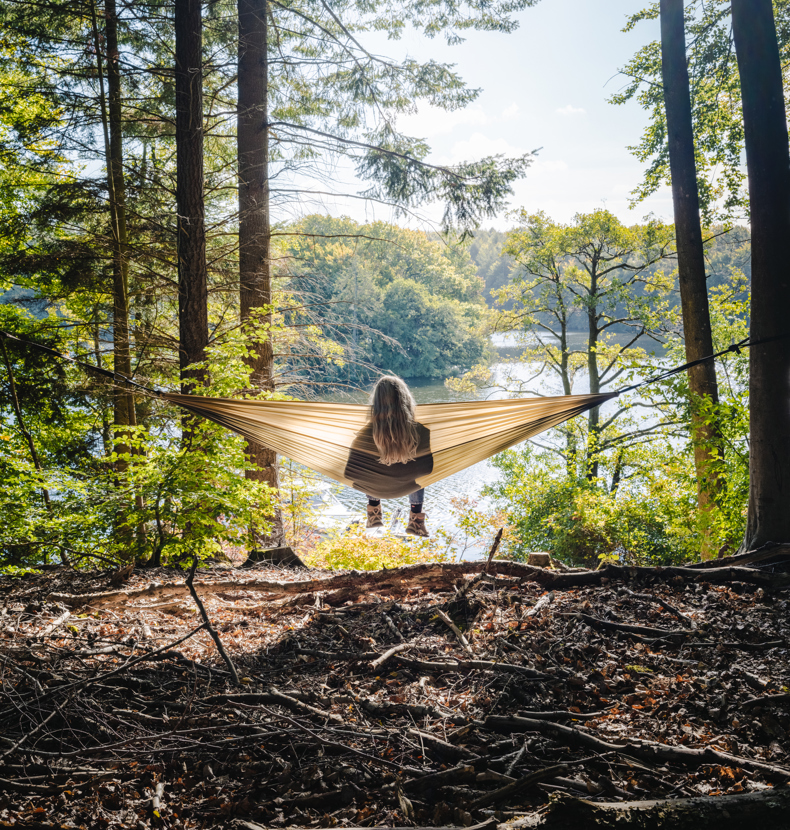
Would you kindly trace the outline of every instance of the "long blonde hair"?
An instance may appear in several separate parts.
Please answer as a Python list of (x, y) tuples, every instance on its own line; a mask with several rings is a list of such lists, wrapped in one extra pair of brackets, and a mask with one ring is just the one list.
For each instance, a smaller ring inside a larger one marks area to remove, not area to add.
[(414, 420), (415, 410), (415, 401), (406, 383), (396, 376), (383, 376), (378, 381), (372, 392), (370, 401), (371, 409), (372, 437), (380, 456), (380, 462), (387, 465), (415, 460), (418, 444), (418, 435)]

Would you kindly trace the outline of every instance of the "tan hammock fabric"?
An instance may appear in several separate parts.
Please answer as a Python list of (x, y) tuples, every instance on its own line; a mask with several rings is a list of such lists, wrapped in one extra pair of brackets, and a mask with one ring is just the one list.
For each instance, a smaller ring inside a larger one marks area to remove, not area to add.
[(381, 465), (372, 440), (368, 418), (370, 407), (363, 405), (292, 401), (257, 401), (174, 394), (164, 394), (163, 398), (276, 451), (343, 484), (377, 498), (393, 498), (407, 495), (519, 443), (609, 400), (616, 395), (584, 395), (417, 405), (416, 414), (420, 436), (417, 458), (405, 464)]

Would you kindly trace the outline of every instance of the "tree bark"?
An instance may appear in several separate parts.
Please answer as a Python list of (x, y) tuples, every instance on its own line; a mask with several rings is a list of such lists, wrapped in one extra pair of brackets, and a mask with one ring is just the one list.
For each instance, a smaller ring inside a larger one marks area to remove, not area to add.
[[(706, 280), (692, 120), (689, 80), (686, 55), (683, 0), (660, 0), (662, 71), (677, 248), (679, 280), (686, 358), (689, 362), (714, 354)], [(714, 404), (718, 403), (718, 388), (714, 361), (710, 361), (688, 369), (689, 388), (692, 398), (692, 433), (698, 489), (698, 508), (702, 514), (710, 514), (723, 482), (715, 470), (715, 459), (721, 452), (721, 434), (715, 423), (706, 422), (700, 411), (700, 402), (707, 400)], [(713, 553), (708, 543), (703, 546), (703, 558), (710, 558)]]
[[(121, 76), (120, 72), (116, 5), (115, 0), (105, 0), (109, 125), (109, 143), (108, 178), (111, 183), (111, 200), (114, 223), (113, 232), (115, 245), (113, 263), (114, 330), (113, 334), (115, 370), (130, 378), (132, 371), (131, 366), (129, 322), (128, 257), (128, 244), (126, 218), (123, 140)], [(136, 422), (133, 394), (128, 390), (119, 390), (115, 398), (115, 423), (134, 426)]]
[(182, 392), (187, 393), (206, 375), (202, 370), (188, 370), (189, 364), (205, 361), (205, 349), (208, 343), (207, 281), (203, 179), (202, 32), (201, 0), (175, 0), (174, 13), (175, 47), (176, 148), (177, 154), (176, 177), (178, 275), (179, 295), (179, 346)]
[[(239, 240), (240, 322), (272, 323), (271, 242), (270, 213), (269, 164), (267, 16), (268, 12), (266, 0), (238, 0), (238, 23), (239, 27), (237, 144), (239, 187)], [(274, 391), (273, 347), (270, 329), (261, 335), (261, 331), (249, 325), (248, 329), (253, 340), (249, 363), (252, 385), (257, 389)], [(247, 442), (247, 452), (255, 468), (246, 472), (248, 479), (264, 483), (277, 490), (279, 484), (276, 451), (253, 442)], [(271, 518), (273, 526), (266, 534), (254, 529), (257, 543), (267, 547), (279, 545), (283, 540), (282, 521), (278, 510)]]
[[(99, 85), (99, 99), (104, 141), (112, 240), (113, 306), (113, 366), (115, 371), (129, 378), (132, 374), (129, 323), (128, 262), (128, 240), (126, 223), (121, 75), (119, 61), (117, 10), (115, 0), (105, 0), (104, 14), (107, 55), (107, 96), (105, 96), (101, 43), (95, 4), (92, 5), (93, 30)], [(130, 443), (130, 430), (125, 428), (136, 426), (137, 421), (134, 397), (130, 389), (120, 386), (113, 390), (113, 449), (116, 454), (115, 471), (122, 474), (128, 470), (130, 453), (134, 451)], [(119, 515), (115, 534), (128, 538), (129, 530), (123, 515)], [(143, 544), (146, 529), (142, 523), (137, 528), (138, 543)], [(142, 510), (142, 498), (138, 493), (134, 498), (137, 509)]]
[(732, 0), (732, 24), (741, 83), (751, 222), (752, 287), (750, 333), (756, 344), (750, 348), (750, 492), (744, 550), (755, 549), (768, 542), (790, 542), (790, 340), (787, 336), (790, 317), (790, 276), (786, 248), (790, 235), (790, 156), (781, 67), (771, 0)]
[[(99, 85), (99, 99), (104, 140), (112, 240), (113, 305), (113, 352), (114, 370), (128, 377), (131, 373), (129, 325), (127, 230), (125, 204), (125, 184), (123, 166), (122, 99), (117, 26), (117, 13), (115, 0), (105, 0), (105, 33), (107, 53), (107, 96), (104, 87), (104, 68), (102, 60), (101, 43), (95, 6), (93, 6), (93, 28)], [(128, 436), (122, 428), (136, 425), (134, 398), (129, 389), (115, 389), (114, 397), (115, 452), (121, 456), (115, 467), (123, 472), (128, 465), (124, 457), (129, 452)]]
[[(600, 332), (598, 321), (598, 256), (592, 259), (590, 271), (590, 284), (587, 313), (588, 325), (587, 362), (590, 394), (600, 394), (600, 377), (597, 351)], [(592, 481), (598, 478), (600, 459), (600, 407), (596, 406), (589, 410), (588, 419), (587, 457), (586, 461), (587, 471), (586, 476), (588, 480)]]

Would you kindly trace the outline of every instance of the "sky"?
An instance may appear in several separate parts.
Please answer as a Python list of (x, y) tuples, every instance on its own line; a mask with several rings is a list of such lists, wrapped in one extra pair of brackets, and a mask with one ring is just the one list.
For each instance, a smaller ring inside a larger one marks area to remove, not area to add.
[[(445, 164), (501, 153), (516, 155), (542, 147), (525, 178), (515, 184), (509, 207), (545, 211), (554, 221), (569, 222), (575, 213), (605, 207), (629, 224), (639, 221), (650, 212), (665, 220), (672, 221), (671, 192), (666, 188), (631, 210), (628, 195), (640, 183), (643, 166), (627, 148), (638, 142), (649, 116), (636, 102), (617, 107), (606, 100), (625, 86), (626, 79), (617, 72), (641, 45), (659, 38), (658, 21), (641, 22), (632, 32), (622, 33), (628, 15), (648, 4), (643, 0), (543, 0), (536, 6), (519, 13), (520, 26), (514, 33), (470, 32), (462, 45), (448, 46), (441, 37), (431, 40), (413, 33), (396, 42), (367, 35), (365, 47), (394, 58), (406, 55), (452, 63), (469, 86), (483, 89), (477, 100), (465, 109), (450, 113), (424, 106), (415, 114), (401, 117), (397, 125), (409, 135), (426, 138), (433, 151), (428, 161)], [(324, 205), (332, 214), (344, 213), (360, 220), (381, 219), (420, 226), (419, 221), (393, 217), (387, 209), (350, 201)], [(514, 224), (504, 213), (484, 226), (505, 229)], [(436, 222), (442, 214), (439, 205), (420, 211)]]

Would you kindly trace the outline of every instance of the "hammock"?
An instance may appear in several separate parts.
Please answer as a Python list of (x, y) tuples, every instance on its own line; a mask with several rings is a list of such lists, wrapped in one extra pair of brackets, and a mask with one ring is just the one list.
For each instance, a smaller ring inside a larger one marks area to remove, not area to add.
[(255, 442), (268, 447), (347, 486), (378, 498), (402, 497), (487, 458), (620, 395), (667, 378), (728, 353), (738, 353), (744, 348), (790, 337), (787, 333), (752, 341), (750, 336), (716, 353), (682, 364), (610, 393), (522, 399), (417, 405), (415, 414), (420, 438), (416, 460), (405, 464), (381, 465), (372, 439), (368, 406), (294, 401), (257, 401), (208, 397), (161, 392), (118, 373), (60, 353), (52, 349), (0, 330), (0, 336), (19, 342), (171, 402), (195, 414), (215, 422)]
[(619, 393), (417, 405), (415, 414), (420, 440), (415, 461), (387, 466), (380, 463), (371, 433), (368, 405), (291, 401), (258, 401), (163, 393), (161, 397), (191, 412), (214, 422), (346, 485), (376, 498), (398, 498), (436, 482), (616, 397)]

